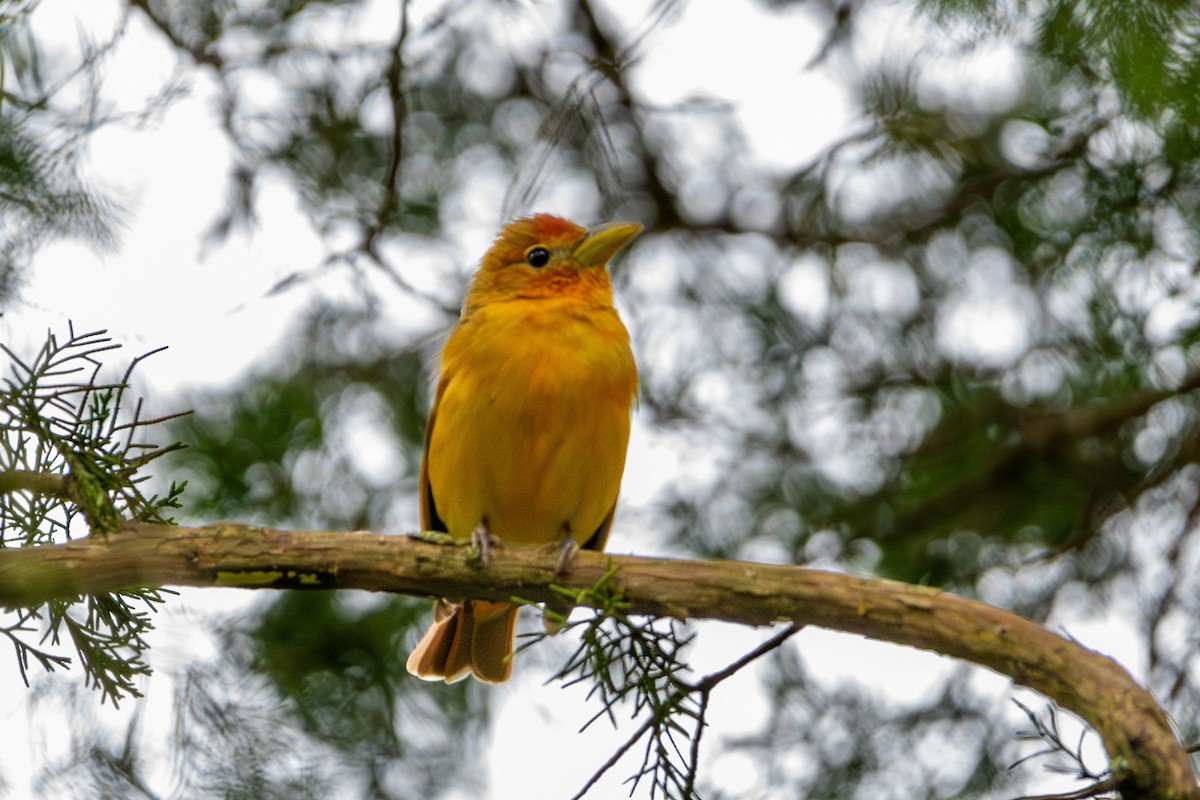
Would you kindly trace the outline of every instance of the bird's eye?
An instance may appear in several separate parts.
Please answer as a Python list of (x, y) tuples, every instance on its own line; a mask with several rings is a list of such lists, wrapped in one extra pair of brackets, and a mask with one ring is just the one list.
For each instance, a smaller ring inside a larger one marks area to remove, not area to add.
[(540, 247), (535, 247), (526, 254), (526, 260), (529, 265), (536, 268), (540, 268), (546, 265), (550, 259), (550, 253), (546, 248)]

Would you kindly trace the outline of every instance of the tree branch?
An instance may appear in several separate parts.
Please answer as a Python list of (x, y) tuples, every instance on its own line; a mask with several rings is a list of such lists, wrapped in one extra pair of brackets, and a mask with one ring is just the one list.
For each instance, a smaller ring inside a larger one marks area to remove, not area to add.
[(794, 567), (727, 561), (706, 562), (617, 556), (581, 551), (565, 574), (556, 574), (557, 551), (498, 547), (488, 568), (480, 568), (467, 548), (438, 545), (417, 538), (363, 533), (284, 531), (221, 522), (203, 527), (131, 526), (105, 540), (87, 539), (60, 545), (0, 550), (0, 606), (31, 607), (56, 597), (105, 592), (144, 586), (228, 586), (248, 588), (359, 589), (429, 596), (466, 596), (497, 600), (518, 596), (539, 602), (558, 598), (551, 584), (578, 590), (594, 586), (611, 566), (633, 614), (712, 619), (754, 625), (783, 622), (824, 627), (929, 650), (989, 668), (1043, 694), (1089, 723), (1104, 741), (1118, 785), (1126, 798), (1200, 798), (1190, 756), (1174, 735), (1163, 709), (1116, 662), (1008, 612), (931, 588)]
[(6, 494), (25, 491), (40, 495), (48, 495), (60, 497), (69, 497), (68, 480), (65, 476), (54, 473), (23, 470), (0, 470), (0, 494)]
[(220, 72), (226, 66), (224, 61), (211, 42), (203, 44), (188, 42), (171, 21), (169, 16), (151, 7), (149, 0), (130, 0), (129, 5), (142, 11), (153, 26), (178, 50), (187, 54), (198, 64), (211, 66)]

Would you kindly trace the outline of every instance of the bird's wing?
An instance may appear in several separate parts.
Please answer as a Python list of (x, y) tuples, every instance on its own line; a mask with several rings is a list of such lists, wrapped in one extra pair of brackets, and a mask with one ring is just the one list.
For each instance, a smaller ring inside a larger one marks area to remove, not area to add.
[(440, 403), (448, 378), (444, 373), (440, 378), (432, 407), (427, 421), (419, 481), (420, 517), (422, 530), (429, 531), (447, 531), (447, 526), (438, 514), (431, 488), (429, 477), (429, 461), (430, 445)]
[(604, 550), (614, 519), (616, 507), (616, 500), (603, 519), (600, 524), (590, 537), (581, 545), (582, 549), (600, 551)]

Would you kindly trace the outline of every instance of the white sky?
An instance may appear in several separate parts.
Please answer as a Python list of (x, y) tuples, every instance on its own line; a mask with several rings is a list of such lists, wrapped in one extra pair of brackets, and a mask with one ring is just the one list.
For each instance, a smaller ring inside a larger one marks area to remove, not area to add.
[[(47, 328), (62, 332), (68, 319), (80, 330), (106, 328), (128, 345), (127, 357), (167, 343), (171, 348), (145, 364), (140, 375), (158, 390), (215, 385), (235, 379), (269, 352), (314, 293), (344, 291), (336, 274), (312, 281), (300, 290), (265, 296), (274, 282), (295, 271), (307, 272), (319, 266), (327, 250), (297, 206), (292, 190), (278, 178), (267, 177), (260, 190), (258, 227), (206, 252), (202, 235), (224, 204), (231, 151), (214, 119), (215, 91), (205, 71), (190, 70), (188, 95), (172, 105), (161, 120), (142, 127), (111, 126), (94, 137), (87, 169), (95, 183), (113, 191), (127, 209), (119, 249), (102, 255), (74, 242), (55, 243), (38, 254), (19, 304), (0, 318), (0, 339), (21, 351), (39, 345)], [(686, 3), (683, 20), (654, 33), (636, 73), (637, 86), (650, 101), (666, 104), (705, 94), (734, 101), (757, 161), (785, 170), (805, 162), (854, 123), (835, 76), (837, 62), (807, 71), (806, 65), (821, 45), (821, 33), (807, 13), (765, 14), (750, 0)], [(632, 727), (613, 733), (602, 722), (578, 737), (574, 730), (595, 711), (576, 693), (542, 685), (537, 671), (519, 669), (513, 682), (499, 689), (496, 734), (487, 758), (492, 800), (529, 797), (532, 780), (540, 797), (570, 797)], [(937, 657), (812, 629), (800, 635), (798, 643), (811, 670), (832, 680), (853, 679), (895, 702), (915, 701), (935, 689), (947, 666)], [(741, 760), (720, 753), (720, 736), (753, 730), (765, 707), (752, 669), (716, 693), (706, 740), (705, 775), (718, 777), (733, 797), (778, 797)], [(105, 90), (120, 109), (137, 110), (173, 73), (176, 57), (134, 12), (128, 37), (105, 67)], [(42, 732), (29, 740), (14, 736), (0, 755), (0, 771), (10, 783), (10, 797), (34, 796), (21, 776), (34, 754), (20, 750), (53, 743), (51, 716), (25, 721), (27, 692), (19, 687), (11, 661), (0, 658), (0, 685), (7, 687), (0, 716), (8, 730)], [(200, 657), (212, 646), (198, 630), (203, 613), (234, 610), (253, 600), (247, 592), (189, 591), (159, 618), (158, 642), (176, 658)], [(121, 6), (117, 2), (65, 3), (46, 0), (34, 15), (38, 35), (71, 47), (78, 29), (102, 38), (117, 24)], [(660, 453), (639, 428), (634, 437), (623, 496), (630, 509), (651, 501), (665, 465), (682, 466), (679, 455)], [(769, 633), (708, 624), (694, 647), (693, 662), (699, 673), (716, 668), (760, 642)], [(1130, 648), (1138, 640), (1118, 624), (1104, 623), (1071, 625), (1071, 635), (1142, 673), (1145, 655)], [(1028, 321), (1003, 314), (998, 323), (1012, 335), (984, 337), (1002, 362)], [(1005, 680), (981, 672), (980, 687), (996, 697), (997, 713), (1014, 717)], [(621, 784), (635, 763), (628, 758), (591, 797), (625, 797)], [(650, 1), (622, 5), (622, 21), (641, 31)], [(972, 311), (947, 321), (947, 336), (970, 338)], [(628, 532), (616, 530), (613, 549), (637, 549)], [(779, 76), (787, 85), (747, 82), (746, 74)], [(978, 70), (987, 76), (1012, 55), (1000, 53)], [(375, 3), (372, 19), (388, 19), (391, 3)], [(882, 25), (871, 41), (894, 42), (896, 35)], [(155, 684), (150, 694), (163, 706), (171, 692)], [(482, 241), (469, 241), (462, 252), (481, 252)], [(34, 671), (35, 686), (47, 679)]]

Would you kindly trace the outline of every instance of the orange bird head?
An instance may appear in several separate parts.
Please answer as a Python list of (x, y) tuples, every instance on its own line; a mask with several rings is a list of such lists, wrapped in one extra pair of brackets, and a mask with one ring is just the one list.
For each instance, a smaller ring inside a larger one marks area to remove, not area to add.
[(612, 305), (612, 289), (605, 266), (612, 256), (642, 230), (642, 225), (630, 222), (615, 222), (588, 229), (561, 218), (546, 213), (515, 220), (504, 227), (484, 257), (464, 301), (464, 315), (493, 300), (502, 299), (576, 296), (590, 298)]

